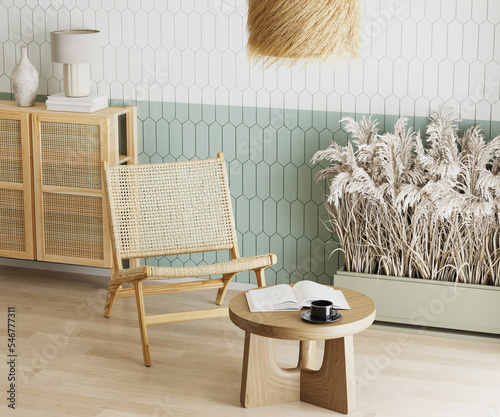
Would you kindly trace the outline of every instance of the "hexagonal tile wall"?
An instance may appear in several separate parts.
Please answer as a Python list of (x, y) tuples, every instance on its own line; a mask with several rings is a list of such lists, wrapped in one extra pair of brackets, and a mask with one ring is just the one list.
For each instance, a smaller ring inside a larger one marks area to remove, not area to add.
[[(92, 65), (92, 91), (111, 96), (113, 105), (138, 104), (140, 163), (212, 157), (222, 150), (227, 160), (241, 252), (245, 255), (268, 252), (276, 253), (280, 262), (267, 272), (268, 283), (294, 282), (305, 278), (329, 284), (342, 258), (330, 233), (322, 222), (328, 219), (323, 204), (324, 184), (316, 184), (314, 177), (319, 169), (308, 162), (315, 152), (328, 146), (332, 140), (345, 145), (349, 138), (339, 122), (343, 116), (359, 117), (368, 113), (374, 114), (383, 129), (391, 129), (399, 115), (408, 115), (413, 126), (423, 129), (431, 112), (445, 105), (454, 108), (462, 120), (461, 129), (479, 123), (490, 137), (500, 134), (500, 3), (496, 0), (439, 0), (362, 2), (362, 58), (345, 63), (320, 65), (313, 62), (300, 67), (255, 67), (246, 58), (246, 0), (179, 1), (125, 0), (83, 0), (61, 1), (3, 0), (0, 5), (0, 97), (12, 99), (10, 75), (19, 57), (20, 46), (27, 44), (29, 57), (40, 73), (39, 99), (62, 90), (62, 65), (50, 62), (49, 32), (53, 30), (85, 27), (102, 31), (103, 61)], [(226, 253), (147, 259), (151, 265), (195, 265), (226, 259)], [(244, 282), (254, 280), (249, 274), (240, 274), (238, 280)]]

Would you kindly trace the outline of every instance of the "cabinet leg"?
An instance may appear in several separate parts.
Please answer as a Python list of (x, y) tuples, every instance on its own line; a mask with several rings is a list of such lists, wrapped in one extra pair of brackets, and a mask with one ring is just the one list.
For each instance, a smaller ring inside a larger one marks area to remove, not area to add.
[(353, 350), (353, 335), (342, 338), (325, 340), (325, 349), (323, 363), (319, 371), (314, 371), (305, 368), (301, 371), (300, 386), (300, 400), (306, 402), (341, 413), (347, 414), (355, 410), (356, 406), (355, 389), (354, 357)]
[(245, 338), (241, 394), (240, 398), (242, 405), (248, 408), (274, 404), (299, 401), (300, 397), (300, 369), (281, 369), (275, 360), (273, 339), (269, 338), (263, 337), (246, 332)]

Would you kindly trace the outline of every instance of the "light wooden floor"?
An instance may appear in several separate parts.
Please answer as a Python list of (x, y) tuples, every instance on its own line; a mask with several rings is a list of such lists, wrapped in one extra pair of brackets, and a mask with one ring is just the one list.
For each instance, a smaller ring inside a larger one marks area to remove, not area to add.
[[(73, 275), (3, 266), (0, 270), (0, 356), (0, 416), (32, 417), (59, 416), (98, 417), (257, 416), (329, 416), (338, 414), (304, 403), (295, 403), (255, 409), (243, 409), (239, 403), (243, 333), (226, 318), (151, 327), (149, 332), (153, 366), (147, 369), (143, 364), (134, 299), (117, 299), (111, 319), (104, 319), (102, 311), (108, 280), (97, 276)], [(358, 408), (352, 417), (500, 417), (500, 344), (393, 332), (370, 329), (354, 337)], [(6, 322), (7, 306), (15, 306), (17, 314), (18, 369), (17, 410), (7, 409)], [(146, 308), (149, 313), (165, 313), (198, 304), (203, 308), (213, 302), (215, 291), (146, 297)], [(283, 365), (295, 365), (297, 345), (291, 342), (279, 342), (276, 347), (278, 358)], [(228, 293), (228, 299), (236, 292)]]

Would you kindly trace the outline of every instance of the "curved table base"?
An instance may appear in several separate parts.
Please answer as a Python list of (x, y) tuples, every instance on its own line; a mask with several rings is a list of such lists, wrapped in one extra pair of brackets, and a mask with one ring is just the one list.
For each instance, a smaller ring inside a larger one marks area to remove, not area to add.
[(273, 345), (273, 339), (260, 336), (246, 332), (245, 339), (241, 392), (240, 401), (247, 408), (290, 402), (302, 401), (345, 414), (352, 412), (356, 409), (353, 340), (352, 335), (336, 339), (326, 340), (323, 362), (320, 370), (313, 370), (315, 363), (315, 341), (300, 341), (299, 366), (293, 369), (283, 369), (276, 363)]
[(355, 411), (356, 406), (355, 389), (355, 379), (353, 345), (353, 335), (342, 338), (325, 340), (325, 349), (323, 361), (321, 368), (317, 371), (313, 371), (306, 369), (302, 369), (300, 381), (300, 399), (305, 402), (345, 414)]

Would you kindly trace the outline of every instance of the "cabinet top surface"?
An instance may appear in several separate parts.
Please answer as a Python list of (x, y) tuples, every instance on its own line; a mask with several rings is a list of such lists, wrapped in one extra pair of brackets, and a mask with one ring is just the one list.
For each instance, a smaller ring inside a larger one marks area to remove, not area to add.
[(90, 116), (94, 117), (96, 116), (107, 117), (115, 115), (120, 114), (126, 111), (126, 107), (108, 107), (102, 110), (97, 111), (93, 113), (66, 112), (56, 111), (48, 111), (45, 103), (41, 103), (37, 102), (34, 107), (18, 107), (15, 101), (7, 100), (0, 100), (0, 111), (6, 111), (22, 113), (37, 113), (69, 115), (73, 117), (78, 116), (85, 117)]

